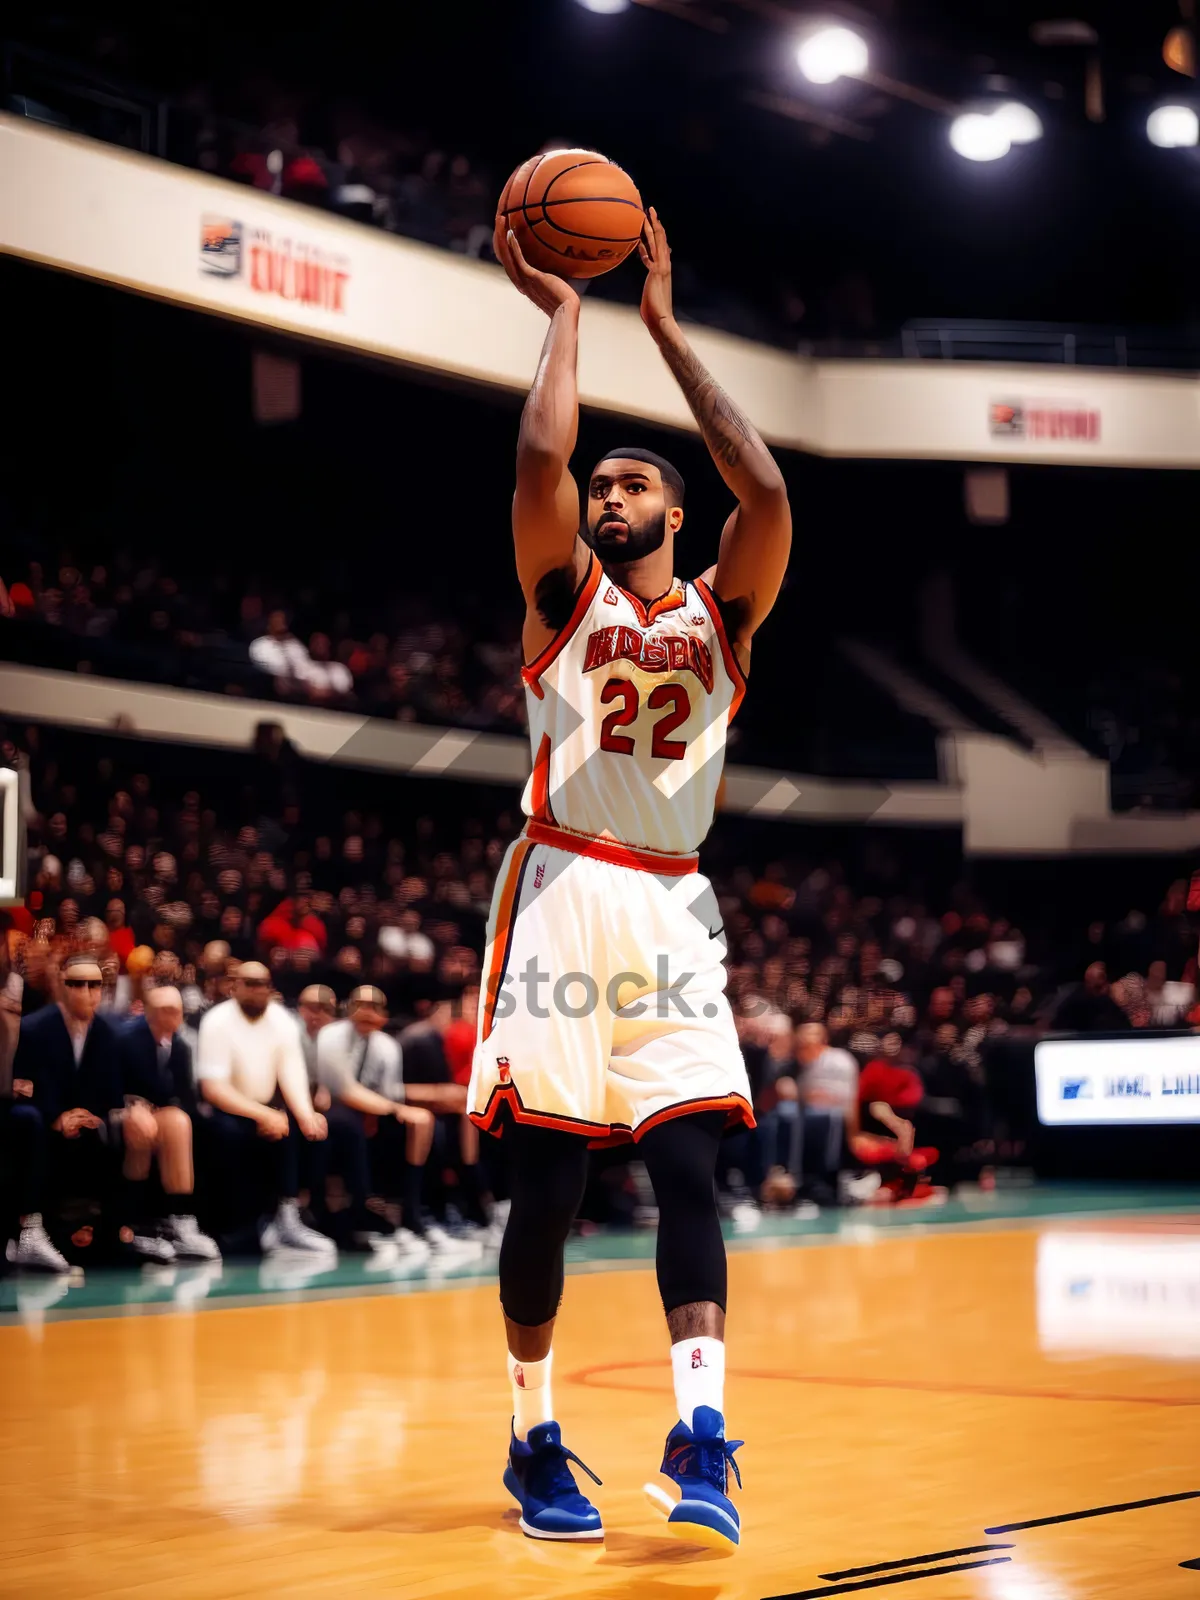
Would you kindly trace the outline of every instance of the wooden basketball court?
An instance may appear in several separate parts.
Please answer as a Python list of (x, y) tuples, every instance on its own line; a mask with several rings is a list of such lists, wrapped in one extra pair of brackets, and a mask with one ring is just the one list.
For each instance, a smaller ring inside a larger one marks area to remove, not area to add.
[(0, 1328), (4, 1392), (0, 1436), (7, 1488), (0, 1594), (25, 1597), (172, 1596), (614, 1597), (705, 1600), (882, 1593), (926, 1600), (1199, 1600), (1200, 1582), (1200, 1213), (1122, 1221), (1077, 1218), (1009, 1228), (848, 1230), (817, 1247), (745, 1249), (732, 1255), (728, 1413), (743, 1448), (745, 1546), (727, 1559), (674, 1542), (642, 1497), (673, 1416), (665, 1338), (651, 1274), (643, 1265), (571, 1276), (556, 1355), (556, 1403), (569, 1443), (605, 1481), (596, 1494), (608, 1531), (603, 1549), (564, 1548), (525, 1540), (500, 1480), (509, 1414), (495, 1283), (366, 1298), (306, 1299), (150, 1315), (121, 1313)]

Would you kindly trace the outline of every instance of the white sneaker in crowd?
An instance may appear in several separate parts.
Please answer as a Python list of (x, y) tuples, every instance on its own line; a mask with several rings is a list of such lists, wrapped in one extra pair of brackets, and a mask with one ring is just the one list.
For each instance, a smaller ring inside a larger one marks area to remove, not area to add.
[(882, 1184), (882, 1175), (877, 1172), (868, 1172), (857, 1175), (844, 1172), (839, 1175), (838, 1185), (840, 1197), (845, 1204), (863, 1204), (870, 1200), (878, 1191)]
[(261, 1245), (265, 1255), (281, 1251), (300, 1252), (317, 1256), (337, 1258), (337, 1249), (333, 1240), (304, 1224), (295, 1203), (283, 1202), (273, 1220), (268, 1223), (261, 1236)]
[(8, 1242), (6, 1249), (7, 1261), (18, 1268), (64, 1274), (70, 1272), (70, 1265), (52, 1243), (43, 1225), (41, 1215), (34, 1213), (27, 1217), (21, 1227), (19, 1237)]
[(221, 1254), (216, 1241), (200, 1230), (196, 1218), (188, 1213), (169, 1217), (164, 1226), (164, 1234), (173, 1247), (177, 1258), (201, 1261), (221, 1261)]
[(430, 1259), (432, 1252), (431, 1244), (427, 1240), (408, 1229), (401, 1227), (394, 1232), (391, 1243), (395, 1246), (397, 1263), (416, 1266), (424, 1264)]
[(437, 1224), (431, 1224), (426, 1228), (425, 1239), (435, 1259), (463, 1261), (480, 1257), (483, 1253), (483, 1244), (478, 1238), (462, 1237), (451, 1234)]
[(742, 1200), (734, 1204), (731, 1213), (731, 1219), (735, 1232), (741, 1233), (754, 1231), (758, 1229), (762, 1222), (762, 1211), (752, 1200)]
[(133, 1252), (147, 1262), (164, 1265), (174, 1262), (176, 1255), (174, 1247), (168, 1238), (155, 1234), (135, 1233), (131, 1243)]

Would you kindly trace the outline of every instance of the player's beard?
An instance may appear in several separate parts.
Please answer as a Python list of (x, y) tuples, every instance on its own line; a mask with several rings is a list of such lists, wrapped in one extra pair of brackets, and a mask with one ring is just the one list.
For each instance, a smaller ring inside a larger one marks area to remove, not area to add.
[(618, 539), (592, 530), (586, 524), (581, 530), (581, 537), (601, 559), (615, 565), (627, 565), (657, 550), (664, 543), (666, 531), (666, 514), (665, 509), (636, 528), (625, 518), (609, 515), (602, 520), (608, 522), (619, 522), (628, 532), (628, 538)]

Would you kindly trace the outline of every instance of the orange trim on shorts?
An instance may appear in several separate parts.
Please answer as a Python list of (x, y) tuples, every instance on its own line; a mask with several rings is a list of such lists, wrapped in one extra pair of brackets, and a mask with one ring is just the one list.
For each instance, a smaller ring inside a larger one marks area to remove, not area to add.
[(492, 962), (487, 975), (484, 990), (484, 1009), (480, 1038), (486, 1040), (492, 1029), (500, 985), (509, 955), (514, 921), (514, 909), (519, 893), (523, 871), (533, 847), (532, 841), (519, 841), (509, 866), (501, 893), (496, 920)]
[(500, 1083), (493, 1087), (483, 1112), (468, 1111), (469, 1119), (484, 1132), (491, 1132), (501, 1107), (506, 1104), (514, 1120), (520, 1123), (581, 1135), (593, 1140), (606, 1140), (611, 1133), (611, 1125), (528, 1110), (523, 1104), (515, 1084)]
[(501, 1109), (506, 1105), (515, 1122), (588, 1137), (590, 1149), (604, 1149), (639, 1140), (651, 1128), (678, 1117), (713, 1110), (725, 1110), (727, 1129), (742, 1124), (749, 1128), (757, 1126), (753, 1111), (745, 1097), (735, 1094), (714, 1098), (686, 1101), (664, 1108), (633, 1131), (627, 1125), (595, 1123), (526, 1109), (515, 1085), (510, 1083), (497, 1085), (492, 1089), (483, 1112), (468, 1112), (469, 1120), (483, 1131), (501, 1136), (504, 1128), (494, 1126)]
[(710, 1111), (723, 1110), (727, 1112), (726, 1127), (731, 1128), (741, 1124), (751, 1129), (757, 1125), (751, 1104), (740, 1094), (730, 1094), (725, 1096), (687, 1101), (663, 1108), (638, 1126), (631, 1135), (636, 1143), (651, 1129), (677, 1117)]
[(746, 675), (737, 659), (727, 635), (717, 600), (710, 586), (702, 578), (696, 578), (694, 584), (712, 620), (718, 639), (726, 671), (734, 685), (734, 696), (728, 714), (728, 720), (732, 721), (739, 708), (747, 686)]
[(571, 616), (565, 625), (535, 659), (533, 663), (522, 666), (522, 678), (526, 686), (539, 698), (545, 697), (538, 680), (565, 647), (578, 628), (594, 598), (603, 576), (601, 565), (593, 554), (590, 558), (589, 567), (577, 593)]
[(523, 830), (524, 837), (535, 843), (539, 843), (620, 866), (667, 876), (683, 876), (698, 871), (698, 854), (685, 855), (654, 851), (632, 846), (622, 842), (566, 829), (545, 821), (530, 819)]

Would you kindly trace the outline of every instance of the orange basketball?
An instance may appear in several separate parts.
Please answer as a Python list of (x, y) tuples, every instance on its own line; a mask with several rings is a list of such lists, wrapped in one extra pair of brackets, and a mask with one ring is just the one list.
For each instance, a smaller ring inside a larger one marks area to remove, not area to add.
[(612, 270), (634, 250), (643, 228), (644, 210), (639, 192), (628, 173), (593, 150), (571, 149), (548, 152), (525, 161), (513, 174), (502, 193), (498, 213), (515, 234), (527, 263), (539, 270), (574, 278), (590, 278)]

